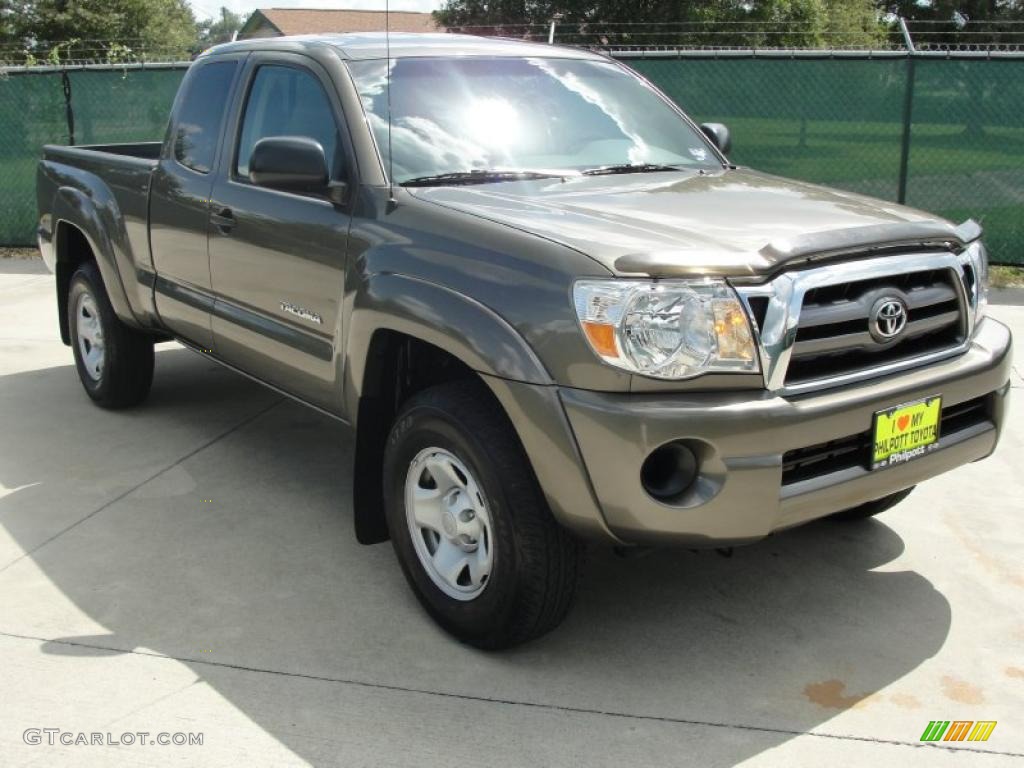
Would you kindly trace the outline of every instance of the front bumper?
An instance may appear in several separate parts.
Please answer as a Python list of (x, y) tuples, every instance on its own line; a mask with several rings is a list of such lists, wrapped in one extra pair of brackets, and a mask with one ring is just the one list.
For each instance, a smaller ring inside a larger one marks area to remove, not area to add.
[[(782, 529), (883, 497), (961, 465), (988, 456), (997, 444), (1009, 388), (1011, 335), (1006, 327), (991, 318), (980, 323), (969, 349), (960, 357), (878, 380), (798, 397), (784, 397), (767, 392), (731, 391), (641, 395), (602, 393), (564, 388), (558, 391), (568, 419), (607, 531), (620, 541), (639, 544), (678, 543), (696, 547), (716, 547), (750, 542)], [(901, 465), (872, 472), (862, 465), (783, 484), (783, 455), (789, 451), (861, 434), (870, 428), (875, 411), (941, 393), (944, 410), (986, 396), (984, 418), (940, 437), (939, 449)], [(687, 440), (700, 446), (702, 475), (685, 499), (674, 506), (657, 501), (642, 488), (639, 469), (652, 450), (672, 440)], [(542, 484), (556, 511), (574, 503), (542, 476)]]

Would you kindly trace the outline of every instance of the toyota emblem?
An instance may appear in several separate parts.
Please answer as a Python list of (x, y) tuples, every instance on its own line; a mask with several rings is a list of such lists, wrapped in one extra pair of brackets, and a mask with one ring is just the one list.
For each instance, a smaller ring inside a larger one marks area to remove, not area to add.
[(902, 299), (894, 296), (885, 296), (876, 301), (871, 311), (869, 322), (869, 330), (873, 338), (880, 343), (888, 343), (897, 339), (905, 329), (908, 319), (908, 314), (906, 305)]

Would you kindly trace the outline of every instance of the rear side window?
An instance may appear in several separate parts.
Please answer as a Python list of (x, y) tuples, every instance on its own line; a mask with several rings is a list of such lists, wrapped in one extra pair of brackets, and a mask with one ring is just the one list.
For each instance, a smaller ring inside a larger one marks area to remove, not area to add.
[(284, 66), (267, 65), (259, 68), (253, 80), (245, 110), (236, 159), (236, 174), (247, 179), (249, 162), (255, 144), (264, 137), (297, 136), (312, 138), (322, 146), (333, 178), (338, 178), (339, 169), (339, 131), (329, 100), (319, 80), (311, 73), (305, 70)]
[(231, 84), (237, 61), (222, 61), (204, 64), (188, 81), (177, 119), (174, 137), (174, 157), (181, 164), (199, 173), (208, 173), (212, 168)]

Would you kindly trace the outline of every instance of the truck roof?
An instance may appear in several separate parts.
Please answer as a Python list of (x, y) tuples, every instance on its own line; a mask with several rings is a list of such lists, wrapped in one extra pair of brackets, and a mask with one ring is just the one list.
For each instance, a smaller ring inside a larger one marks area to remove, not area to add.
[[(510, 39), (446, 33), (390, 33), (390, 58), (450, 56), (541, 57), (549, 58), (600, 59), (600, 55), (585, 50)], [(250, 50), (268, 50), (301, 51), (313, 48), (332, 47), (345, 59), (378, 59), (387, 57), (388, 43), (385, 32), (375, 32), (338, 34), (321, 34), (249, 39), (215, 46), (203, 55), (211, 55)]]

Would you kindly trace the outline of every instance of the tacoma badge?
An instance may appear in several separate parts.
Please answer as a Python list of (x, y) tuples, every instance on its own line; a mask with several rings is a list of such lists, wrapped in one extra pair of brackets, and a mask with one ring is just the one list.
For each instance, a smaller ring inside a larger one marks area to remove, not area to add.
[(280, 308), (284, 311), (311, 322), (318, 324), (322, 324), (322, 318), (319, 314), (285, 301), (280, 302)]

